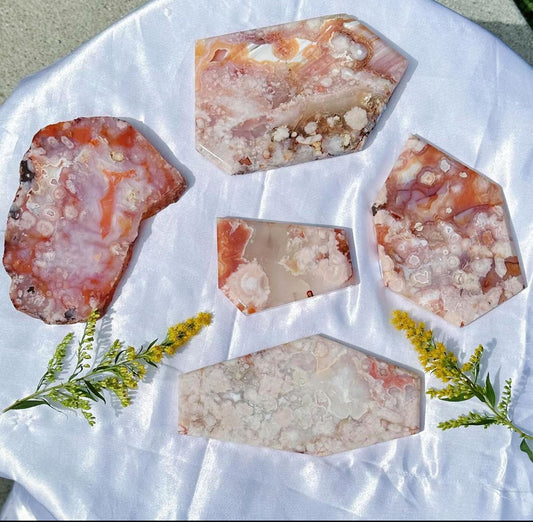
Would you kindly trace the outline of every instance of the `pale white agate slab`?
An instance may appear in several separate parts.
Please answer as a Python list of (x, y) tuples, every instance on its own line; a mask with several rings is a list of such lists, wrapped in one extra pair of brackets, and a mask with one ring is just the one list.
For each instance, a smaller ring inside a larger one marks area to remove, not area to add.
[(181, 434), (210, 438), (322, 456), (354, 449), (414, 434), (420, 431), (420, 411), (421, 378), (413, 372), (367, 354), (321, 335), (315, 335), (203, 368), (181, 375), (179, 381), (179, 430)]

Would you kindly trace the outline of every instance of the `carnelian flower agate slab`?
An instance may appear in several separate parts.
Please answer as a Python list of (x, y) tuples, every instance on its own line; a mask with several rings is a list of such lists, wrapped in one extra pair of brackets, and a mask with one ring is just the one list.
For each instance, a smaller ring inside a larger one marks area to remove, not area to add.
[(513, 241), (504, 195), (500, 187), (484, 176), (474, 171), (418, 137), (411, 136), (380, 192), (373, 210), (382, 275), (386, 286), (458, 326), (465, 326), (521, 291), (525, 286), (515, 245)]
[(420, 404), (421, 380), (415, 373), (379, 359), (320, 335), (315, 335), (207, 367), (181, 375), (179, 381), (179, 433), (322, 456), (354, 449), (414, 434), (420, 431)]
[(36, 134), (20, 165), (20, 185), (9, 213), (5, 238), (4, 266), (11, 277), (10, 298), (17, 309), (51, 324), (84, 322), (94, 308), (103, 314), (129, 261), (141, 221), (153, 215), (180, 197), (187, 185), (184, 179), (135, 128), (125, 121), (110, 117), (90, 117), (49, 125)]
[(336, 290), (356, 283), (350, 252), (350, 246), (344, 229), (232, 218), (217, 218), (218, 286), (234, 305), (245, 314), (251, 314), (272, 307)]
[(198, 40), (196, 46), (196, 148), (211, 161), (230, 174), (240, 174), (340, 155), (361, 149), (407, 67), (407, 60), (352, 16), (339, 14)]

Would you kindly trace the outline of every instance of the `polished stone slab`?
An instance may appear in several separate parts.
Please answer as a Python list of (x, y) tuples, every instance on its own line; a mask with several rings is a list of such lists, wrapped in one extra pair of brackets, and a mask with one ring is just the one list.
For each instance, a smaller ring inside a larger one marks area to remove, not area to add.
[(384, 110), (391, 95), (407, 68), (407, 59), (358, 20), (349, 15), (339, 14), (208, 38), (196, 41), (196, 102), (195, 109), (196, 147), (205, 157), (229, 174), (241, 174), (335, 156), (360, 150)]
[(415, 373), (321, 335), (315, 335), (206, 367), (181, 375), (179, 379), (179, 433), (186, 435), (211, 438), (276, 449), (323, 456), (354, 449), (415, 434), (420, 431), (421, 379)]
[(349, 239), (345, 230), (338, 228), (226, 217), (217, 219), (218, 281), (219, 288), (237, 308), (247, 315), (269, 308), (320, 295), (356, 284), (356, 279), (351, 259)]
[(383, 280), (386, 286), (458, 326), (465, 326), (520, 292), (526, 286), (519, 261), (518, 248), (513, 239), (509, 214), (502, 189), (494, 182), (417, 136), (410, 136), (372, 208)]

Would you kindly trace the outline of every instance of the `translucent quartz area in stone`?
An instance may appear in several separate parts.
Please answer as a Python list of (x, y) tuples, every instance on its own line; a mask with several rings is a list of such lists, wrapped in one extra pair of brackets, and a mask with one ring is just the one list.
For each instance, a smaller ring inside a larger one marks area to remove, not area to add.
[(272, 307), (336, 290), (356, 283), (352, 264), (348, 239), (344, 229), (284, 223), (279, 223), (227, 217), (217, 219), (218, 277), (218, 286), (236, 307), (247, 315)]
[(196, 147), (208, 159), (230, 174), (240, 174), (344, 154), (361, 149), (407, 67), (407, 60), (353, 17), (340, 14), (198, 40), (196, 44)]
[(420, 404), (421, 380), (415, 373), (376, 358), (320, 335), (315, 335), (181, 375), (179, 379), (179, 433), (322, 456), (354, 449), (414, 434), (420, 431)]
[(512, 234), (503, 193), (498, 185), (418, 137), (411, 136), (380, 192), (373, 210), (382, 275), (386, 286), (458, 326), (466, 325), (521, 291), (525, 286)]

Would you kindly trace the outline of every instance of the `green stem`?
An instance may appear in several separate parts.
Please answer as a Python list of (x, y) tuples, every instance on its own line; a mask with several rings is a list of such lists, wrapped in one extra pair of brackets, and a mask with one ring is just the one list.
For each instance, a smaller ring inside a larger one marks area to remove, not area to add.
[(499, 419), (500, 423), (519, 434), (523, 439), (533, 440), (533, 436), (528, 434), (516, 426), (508, 416), (509, 415), (504, 415), (489, 403), (485, 401), (486, 406), (494, 413), (495, 417)]
[(511, 430), (517, 432), (523, 439), (533, 440), (533, 436), (529, 435), (514, 424), (507, 414), (504, 414), (491, 404), (486, 396), (482, 387), (474, 382), (458, 368), (455, 368), (459, 377), (472, 391), (477, 398), (487, 406), (498, 420), (500, 424), (504, 425)]
[(2, 414), (8, 411), (14, 409), (18, 405), (26, 401), (36, 398), (44, 398), (45, 395), (51, 391), (58, 389), (64, 386), (64, 383), (60, 383), (60, 384), (50, 387), (45, 388), (37, 391), (23, 398), (16, 401), (9, 406), (3, 409), (0, 413)]
[(33, 393), (23, 398), (16, 401), (9, 406), (3, 409), (0, 413), (1, 414), (13, 409), (20, 404), (26, 401), (39, 398), (43, 399), (51, 392), (55, 390), (60, 390), (67, 385), (71, 385), (94, 377), (94, 376), (106, 373), (112, 373), (122, 365), (120, 364), (116, 364), (100, 370), (97, 368), (86, 375), (74, 379), (41, 389), (39, 389)]

